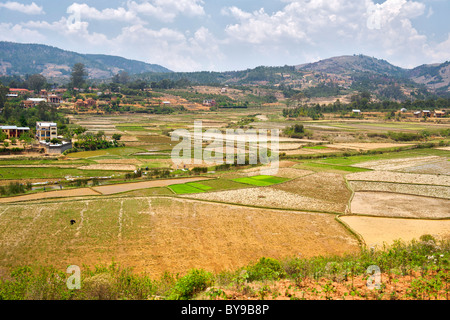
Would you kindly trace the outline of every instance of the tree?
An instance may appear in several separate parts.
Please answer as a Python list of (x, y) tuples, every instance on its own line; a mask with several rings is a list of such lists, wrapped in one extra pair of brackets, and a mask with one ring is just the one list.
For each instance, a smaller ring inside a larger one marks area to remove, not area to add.
[(25, 132), (27, 133), (22, 133), (19, 138), (19, 140), (21, 140), (25, 148), (28, 146), (26, 145), (32, 144), (33, 140), (33, 138), (29, 132)]
[(6, 95), (8, 94), (9, 90), (9, 88), (4, 86), (0, 84), (0, 109), (3, 109), (4, 105), (4, 104), (6, 101)]
[(47, 81), (45, 77), (43, 75), (39, 74), (34, 74), (30, 76), (29, 76), (26, 82), (28, 89), (35, 90), (33, 91), (38, 92), (46, 85)]
[(118, 141), (116, 140), (120, 140), (122, 135), (117, 133), (116, 133), (112, 135), (112, 139)]
[(128, 73), (128, 72), (122, 70), (112, 78), (112, 82), (120, 84), (126, 84), (130, 81), (130, 77)]
[(73, 66), (71, 76), (71, 83), (73, 87), (75, 87), (79, 88), (83, 86), (85, 82), (85, 80), (88, 75), (88, 74), (83, 63), (77, 63)]

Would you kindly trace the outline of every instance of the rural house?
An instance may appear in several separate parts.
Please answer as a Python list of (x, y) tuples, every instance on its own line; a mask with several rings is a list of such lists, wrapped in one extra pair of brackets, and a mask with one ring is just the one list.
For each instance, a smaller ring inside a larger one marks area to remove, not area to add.
[(28, 127), (7, 126), (6, 126), (0, 126), (0, 131), (6, 134), (6, 136), (8, 139), (13, 138), (17, 138), (24, 133), (25, 133), (29, 132), (30, 128)]
[(57, 138), (57, 125), (56, 123), (48, 122), (37, 122), (36, 125), (36, 138), (40, 141), (44, 141), (47, 139), (52, 139)]

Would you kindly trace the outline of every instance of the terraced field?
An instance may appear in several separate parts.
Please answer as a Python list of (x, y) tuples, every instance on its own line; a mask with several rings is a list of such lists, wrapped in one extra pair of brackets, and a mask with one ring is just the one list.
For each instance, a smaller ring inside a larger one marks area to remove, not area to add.
[[(221, 204), (206, 203), (184, 199), (152, 197), (124, 197), (120, 198), (46, 202), (40, 202), (0, 206), (0, 265), (49, 264), (62, 268), (72, 264), (92, 266), (99, 263), (109, 264), (113, 260), (124, 266), (133, 267), (136, 272), (145, 271), (158, 279), (165, 271), (182, 273), (192, 268), (202, 268), (212, 271), (233, 269), (265, 256), (277, 258), (296, 255), (306, 256), (350, 253), (359, 251), (358, 241), (329, 214), (261, 209)], [(77, 222), (73, 226), (69, 223), (72, 218)]]

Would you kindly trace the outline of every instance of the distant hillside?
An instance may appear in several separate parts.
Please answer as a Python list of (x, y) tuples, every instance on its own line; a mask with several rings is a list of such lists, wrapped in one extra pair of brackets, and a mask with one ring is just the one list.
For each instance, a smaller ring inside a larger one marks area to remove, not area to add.
[(340, 56), (318, 61), (319, 62), (310, 63), (296, 66), (296, 69), (304, 71), (308, 71), (342, 75), (353, 75), (359, 73), (372, 73), (382, 75), (405, 77), (407, 73), (407, 70), (393, 65), (386, 61), (381, 59), (378, 59), (362, 55), (355, 55), (351, 56)]
[(450, 63), (448, 60), (447, 62), (440, 64), (423, 65), (408, 71), (408, 76), (414, 81), (425, 85), (429, 88), (440, 92), (444, 91), (448, 91), (450, 86)]
[(40, 73), (48, 78), (65, 78), (69, 77), (72, 66), (76, 63), (83, 63), (86, 67), (89, 73), (89, 78), (110, 78), (115, 74), (122, 70), (132, 74), (147, 72), (171, 72), (170, 70), (159, 65), (146, 63), (115, 56), (95, 54), (82, 54), (63, 50), (58, 48), (45, 45), (35, 44), (23, 44), (0, 41), (0, 75), (20, 75)]

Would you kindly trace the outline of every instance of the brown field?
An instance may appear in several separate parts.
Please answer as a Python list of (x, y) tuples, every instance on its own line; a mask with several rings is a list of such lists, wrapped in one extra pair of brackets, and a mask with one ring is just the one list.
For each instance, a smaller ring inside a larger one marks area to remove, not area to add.
[(343, 175), (334, 173), (322, 172), (317, 172), (319, 173), (305, 175), (296, 179), (280, 184), (273, 186), (274, 189), (281, 190), (316, 199), (331, 202), (335, 204), (336, 211), (343, 212), (351, 195), (351, 191), (347, 187)]
[(356, 143), (339, 143), (327, 145), (328, 147), (340, 149), (345, 149), (366, 150), (372, 150), (386, 148), (392, 148), (394, 147), (409, 146), (413, 144), (386, 143), (360, 143), (354, 142)]
[(371, 181), (377, 181), (397, 183), (416, 184), (426, 184), (433, 185), (450, 186), (450, 176), (440, 175), (424, 174), (406, 173), (386, 171), (368, 171), (366, 172), (362, 172), (352, 173), (346, 176), (347, 180), (352, 181), (356, 180)]
[(363, 214), (390, 217), (402, 217), (425, 218), (450, 218), (450, 200), (411, 195), (399, 194), (384, 192), (356, 192), (351, 203), (351, 212), (354, 214)]
[[(212, 271), (232, 270), (254, 261), (263, 256), (278, 258), (300, 255), (306, 257), (320, 255), (354, 253), (359, 251), (358, 243), (343, 226), (336, 221), (334, 215), (250, 208), (220, 204), (214, 204), (182, 199), (170, 198), (146, 197), (71, 201), (0, 206), (0, 266), (9, 266), (40, 263), (63, 267), (72, 264), (92, 266), (99, 263), (109, 264), (113, 260), (127, 267), (133, 267), (136, 272), (146, 272), (158, 279), (165, 271), (183, 273), (192, 268), (201, 268)], [(69, 219), (76, 219), (76, 224), (70, 226)]]
[(406, 169), (406, 168), (424, 165), (436, 162), (446, 161), (446, 159), (442, 157), (436, 156), (424, 156), (426, 157), (403, 158), (397, 159), (381, 160), (369, 161), (356, 164), (353, 166), (377, 170), (389, 170), (389, 171)]
[(259, 187), (257, 188), (248, 188), (244, 191), (239, 189), (237, 190), (232, 190), (204, 193), (185, 195), (183, 197), (238, 204), (253, 206), (272, 208), (280, 208), (300, 210), (307, 210), (325, 212), (338, 212), (341, 207), (330, 201), (312, 198), (289, 192), (275, 189), (271, 187)]
[(393, 218), (371, 217), (349, 216), (342, 216), (340, 219), (350, 226), (350, 227), (358, 232), (363, 238), (367, 246), (381, 248), (384, 242), (389, 245), (393, 243), (393, 241), (400, 239), (404, 241), (410, 241), (414, 239), (418, 240), (422, 234), (429, 234), (438, 239), (448, 239), (450, 236), (450, 220), (438, 220), (402, 219)]
[(86, 170), (97, 170), (116, 171), (132, 171), (136, 169), (136, 165), (124, 164), (93, 164), (91, 165), (83, 166), (79, 167), (79, 169)]
[(361, 191), (376, 191), (398, 193), (441, 198), (450, 199), (450, 187), (445, 186), (423, 185), (403, 184), (395, 183), (391, 183), (372, 181), (350, 181), (351, 188), (356, 192)]

